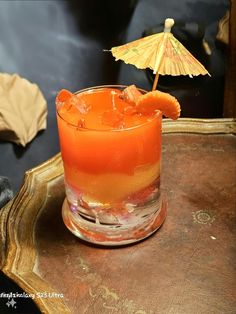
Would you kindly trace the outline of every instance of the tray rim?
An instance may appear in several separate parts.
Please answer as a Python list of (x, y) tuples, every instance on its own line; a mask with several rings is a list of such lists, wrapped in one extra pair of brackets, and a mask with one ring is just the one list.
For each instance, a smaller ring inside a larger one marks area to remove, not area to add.
[(236, 118), (226, 118), (210, 119), (188, 118), (180, 118), (174, 122), (170, 119), (163, 119), (163, 133), (186, 133), (207, 134), (236, 134)]
[[(60, 152), (48, 160), (34, 168), (28, 170), (25, 174), (22, 186), (16, 196), (6, 205), (0, 211), (0, 247), (4, 249), (0, 253), (0, 268), (3, 272), (6, 275), (18, 284), (22, 289), (28, 293), (35, 294), (39, 291), (57, 292), (44, 280), (34, 272), (36, 257), (36, 251), (33, 249), (27, 266), (20, 269), (19, 267), (21, 256), (23, 249), (18, 245), (17, 234), (12, 225), (13, 220), (16, 226), (19, 222), (19, 218), (23, 213), (23, 208), (30, 203), (32, 186), (40, 179), (41, 184), (39, 186), (42, 193), (45, 193), (47, 183), (63, 174), (63, 169)], [(174, 122), (169, 119), (163, 119), (163, 134), (178, 133), (213, 134), (232, 134), (236, 135), (236, 119), (232, 118), (214, 119), (201, 119), (181, 118)], [(61, 299), (49, 299), (35, 298), (35, 303), (43, 313), (51, 313), (56, 310), (59, 313), (70, 313), (70, 311)], [(33, 248), (34, 240), (33, 227), (44, 201), (40, 199), (41, 205), (37, 211), (30, 214), (30, 218), (32, 222), (29, 234), (30, 238), (29, 241)], [(50, 173), (47, 172), (50, 167)]]

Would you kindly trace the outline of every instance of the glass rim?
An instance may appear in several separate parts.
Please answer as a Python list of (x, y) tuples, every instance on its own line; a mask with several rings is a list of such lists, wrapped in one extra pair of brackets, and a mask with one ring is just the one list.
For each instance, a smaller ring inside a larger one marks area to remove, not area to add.
[[(56, 105), (56, 110), (57, 116), (69, 125), (77, 130), (84, 131), (104, 132), (122, 132), (131, 130), (136, 129), (145, 125), (147, 125), (157, 118), (161, 118), (162, 120), (162, 115), (161, 111), (158, 110), (149, 120), (141, 124), (134, 126), (125, 128), (107, 129), (103, 130), (94, 128), (81, 127), (69, 122), (61, 116)], [(96, 89), (97, 91), (98, 89), (111, 88), (124, 89), (129, 86), (128, 85), (110, 84), (106, 85), (100, 85), (84, 88), (73, 93), (74, 95), (81, 94), (81, 93)], [(141, 88), (136, 88), (144, 94), (148, 92), (147, 91)]]

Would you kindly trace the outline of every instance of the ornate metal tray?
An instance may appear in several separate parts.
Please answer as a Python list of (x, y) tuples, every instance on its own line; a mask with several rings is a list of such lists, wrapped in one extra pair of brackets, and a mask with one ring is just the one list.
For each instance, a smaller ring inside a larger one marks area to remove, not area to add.
[(35, 168), (26, 172), (24, 182), (17, 196), (0, 211), (0, 265), (3, 272), (21, 286), (27, 293), (35, 296), (34, 301), (43, 313), (134, 313), (138, 314), (151, 313), (235, 313), (236, 303), (236, 285), (235, 276), (236, 244), (235, 240), (236, 230), (235, 220), (236, 212), (236, 138), (236, 122), (232, 119), (218, 119), (208, 120), (183, 118), (175, 122), (165, 120), (163, 124), (163, 143), (162, 188), (168, 199), (168, 216), (162, 228), (151, 237), (144, 241), (134, 245), (114, 249), (97, 247), (84, 243), (72, 235), (63, 224), (61, 216), (61, 207), (64, 199), (63, 172), (60, 154)]

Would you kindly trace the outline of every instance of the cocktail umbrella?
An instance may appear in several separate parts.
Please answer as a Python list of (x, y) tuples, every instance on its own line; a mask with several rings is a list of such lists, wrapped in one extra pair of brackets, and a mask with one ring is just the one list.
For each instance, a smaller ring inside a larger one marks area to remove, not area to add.
[(171, 29), (174, 24), (174, 20), (169, 18), (165, 20), (164, 30), (163, 32), (148, 36), (131, 42), (121, 46), (113, 47), (111, 51), (116, 60), (123, 60), (125, 63), (134, 65), (140, 69), (144, 69), (148, 68), (152, 69), (154, 74), (156, 74), (152, 89), (155, 90), (158, 82), (159, 74), (164, 75), (170, 75), (174, 76), (181, 75), (189, 75), (190, 77), (194, 76), (207, 74), (210, 75), (203, 65), (172, 35)]

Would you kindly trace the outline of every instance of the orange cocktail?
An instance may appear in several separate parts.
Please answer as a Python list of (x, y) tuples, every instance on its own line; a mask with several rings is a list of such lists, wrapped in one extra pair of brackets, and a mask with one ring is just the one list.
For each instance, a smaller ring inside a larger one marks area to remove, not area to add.
[(144, 238), (155, 231), (161, 224), (165, 216), (163, 204), (160, 200), (160, 172), (161, 150), (161, 130), (162, 114), (159, 110), (146, 115), (136, 111), (134, 103), (125, 97), (123, 91), (124, 87), (116, 86), (105, 86), (83, 90), (75, 94), (69, 94), (57, 100), (57, 112), (60, 143), (63, 162), (67, 200), (63, 207), (63, 217), (66, 225), (76, 235), (88, 241), (108, 245), (115, 245), (133, 242)]

